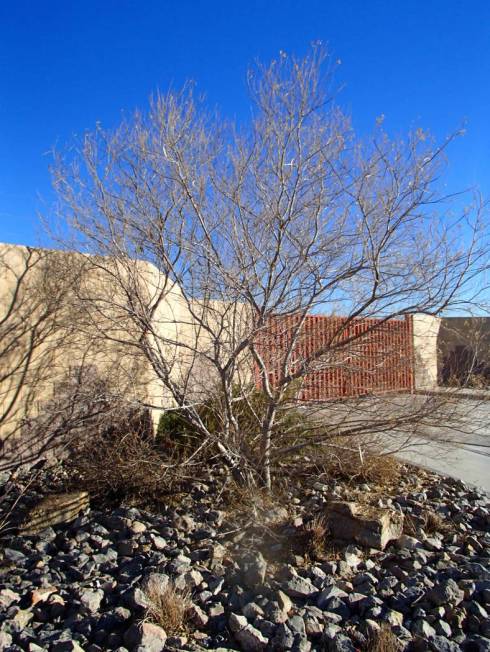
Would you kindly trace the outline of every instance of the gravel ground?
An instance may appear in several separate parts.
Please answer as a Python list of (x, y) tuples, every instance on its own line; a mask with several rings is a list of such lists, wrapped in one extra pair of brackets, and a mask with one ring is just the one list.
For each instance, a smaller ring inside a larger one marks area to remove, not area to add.
[[(176, 505), (164, 505), (152, 512), (128, 506), (90, 508), (73, 523), (48, 528), (35, 537), (4, 535), (0, 544), (0, 650), (88, 651), (115, 650), (246, 650), (343, 651), (368, 650), (381, 626), (390, 628), (397, 638), (399, 650), (490, 651), (490, 505), (487, 495), (459, 481), (406, 467), (395, 491), (387, 492), (372, 484), (353, 488), (339, 482), (312, 482), (291, 488), (276, 505), (246, 496), (231, 509), (220, 497), (221, 476), (192, 484)], [(328, 540), (321, 553), (313, 554), (308, 542), (309, 523), (323, 515), (330, 499), (358, 500), (404, 513), (406, 534), (382, 551)], [(143, 590), (149, 581), (164, 587), (171, 584), (191, 597), (184, 629), (174, 633), (144, 620), (148, 603)], [(7, 509), (26, 481), (2, 476), (3, 510)], [(31, 487), (23, 499), (28, 505), (41, 496)]]

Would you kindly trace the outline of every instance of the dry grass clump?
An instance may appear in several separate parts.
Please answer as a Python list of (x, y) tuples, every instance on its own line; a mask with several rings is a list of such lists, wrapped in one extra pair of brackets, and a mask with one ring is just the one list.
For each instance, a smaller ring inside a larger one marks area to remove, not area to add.
[(188, 612), (190, 605), (190, 597), (188, 591), (179, 591), (171, 581), (167, 582), (151, 577), (143, 589), (148, 605), (146, 613), (146, 619), (157, 625), (161, 626), (168, 635), (175, 635), (182, 631), (185, 627)]
[(366, 652), (399, 652), (402, 648), (402, 646), (397, 638), (393, 633), (389, 626), (382, 624), (381, 628), (370, 636), (366, 648)]
[(469, 373), (461, 369), (458, 373), (454, 373), (445, 379), (442, 380), (445, 386), (457, 388), (482, 389), (488, 389), (490, 385), (490, 379), (488, 373), (484, 372), (477, 372)]
[(370, 483), (374, 483), (378, 485), (389, 486), (397, 484), (401, 475), (400, 465), (394, 457), (387, 455), (368, 454), (364, 460), (359, 470), (360, 476), (364, 482)]
[(311, 559), (318, 560), (326, 559), (327, 554), (326, 545), (328, 530), (326, 519), (323, 515), (317, 515), (312, 520), (305, 524), (304, 529), (306, 548), (305, 552)]
[(326, 519), (324, 515), (318, 514), (309, 521), (305, 523), (292, 534), (290, 527), (283, 528), (281, 533), (285, 540), (285, 546), (286, 552), (299, 556), (310, 562), (320, 562), (340, 559), (344, 546), (334, 541), (329, 538), (329, 532)]
[(432, 534), (437, 532), (442, 533), (446, 533), (452, 530), (451, 523), (446, 520), (439, 514), (431, 510), (424, 510), (422, 517), (424, 521), (422, 527), (423, 530), (428, 534)]
[(446, 520), (434, 511), (426, 509), (419, 516), (415, 517), (409, 514), (405, 514), (403, 529), (404, 533), (411, 536), (416, 536), (419, 529), (423, 529), (426, 534), (433, 534), (437, 533), (444, 534), (449, 534), (453, 529), (452, 522)]

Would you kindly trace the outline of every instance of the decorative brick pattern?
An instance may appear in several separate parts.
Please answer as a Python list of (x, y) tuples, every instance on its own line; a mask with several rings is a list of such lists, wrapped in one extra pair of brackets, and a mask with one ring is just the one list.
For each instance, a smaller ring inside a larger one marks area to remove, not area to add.
[[(390, 392), (408, 392), (414, 390), (413, 347), (413, 326), (411, 316), (401, 320), (363, 319), (348, 320), (344, 318), (319, 315), (308, 315), (302, 324), (300, 315), (273, 317), (260, 336), (257, 348), (263, 359), (272, 385), (276, 385), (284, 372), (286, 358), (291, 351), (289, 370), (294, 373), (301, 364), (306, 364), (308, 371), (303, 381), (299, 399), (303, 401), (322, 401), (330, 399), (353, 397)], [(256, 367), (256, 383), (260, 384), (260, 372)], [(294, 338), (296, 343), (291, 347)]]

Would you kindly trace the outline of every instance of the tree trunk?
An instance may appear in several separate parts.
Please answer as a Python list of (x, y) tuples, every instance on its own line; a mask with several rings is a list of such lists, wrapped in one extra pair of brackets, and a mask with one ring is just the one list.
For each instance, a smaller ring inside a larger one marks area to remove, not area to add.
[(261, 477), (264, 488), (270, 491), (272, 486), (271, 475), (271, 448), (272, 430), (276, 415), (276, 406), (271, 404), (268, 408), (265, 420), (263, 424), (262, 433), (261, 458)]

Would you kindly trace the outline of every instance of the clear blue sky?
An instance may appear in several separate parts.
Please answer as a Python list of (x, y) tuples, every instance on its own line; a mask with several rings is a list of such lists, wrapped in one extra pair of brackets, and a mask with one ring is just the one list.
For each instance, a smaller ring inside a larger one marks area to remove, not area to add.
[(447, 181), (452, 191), (476, 184), (488, 195), (490, 191), (490, 0), (138, 0), (1, 0), (0, 9), (0, 241), (37, 244), (37, 211), (48, 213), (52, 197), (48, 168), (50, 147), (68, 142), (71, 135), (92, 128), (99, 119), (106, 127), (116, 124), (122, 112), (145, 106), (151, 91), (179, 85), (192, 77), (213, 105), (218, 104), (226, 115), (242, 117), (249, 113), (244, 80), (247, 63), (257, 56), (268, 61), (281, 50), (302, 54), (313, 40), (321, 39), (342, 62), (337, 79), (346, 85), (339, 99), (351, 114), (359, 132), (370, 130), (376, 116), (384, 113), (386, 129), (401, 134), (414, 125), (426, 127), (441, 138), (467, 122), (467, 136), (452, 146)]

